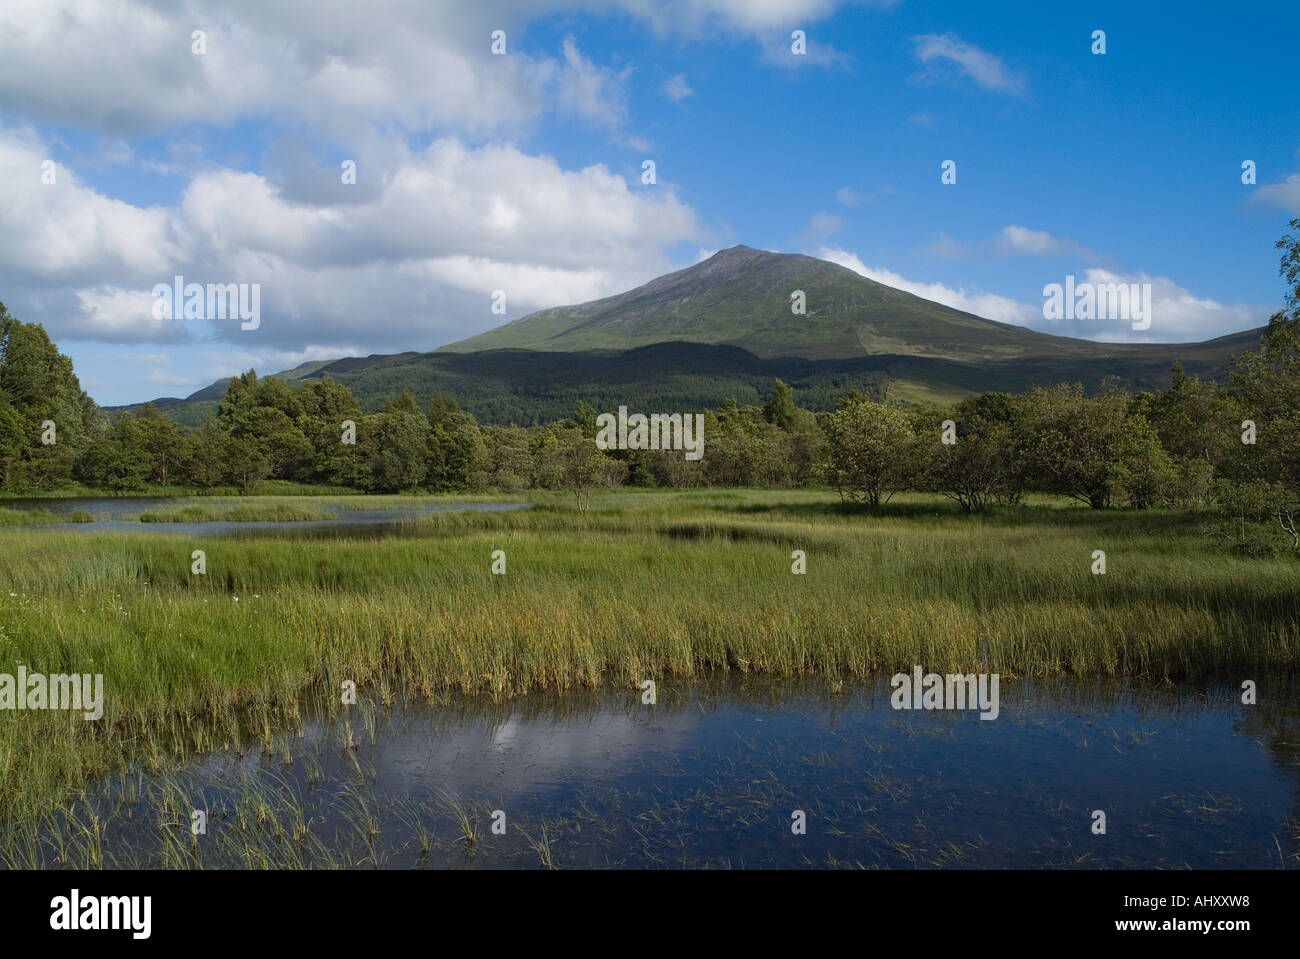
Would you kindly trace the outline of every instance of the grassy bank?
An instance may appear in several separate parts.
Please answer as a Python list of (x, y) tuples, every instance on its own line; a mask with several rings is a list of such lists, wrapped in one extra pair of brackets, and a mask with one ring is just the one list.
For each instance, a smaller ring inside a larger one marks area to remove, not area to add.
[(89, 512), (80, 510), (67, 514), (56, 514), (48, 510), (13, 509), (0, 507), (0, 527), (45, 525), (57, 523), (78, 522), (89, 522), (93, 518)]
[(324, 504), (314, 503), (252, 502), (234, 506), (225, 506), (214, 504), (194, 504), (167, 509), (158, 509), (140, 513), (139, 520), (144, 523), (252, 522), (264, 521), (281, 522), (328, 520), (335, 514)]
[[(127, 534), (17, 529), (0, 533), (0, 671), (103, 673), (104, 719), (90, 723), (67, 711), (0, 712), (0, 820), (36, 816), (93, 776), (135, 757), (156, 770), (195, 750), (262, 744), (315, 705), (337, 710), (341, 683), (349, 680), (383, 700), (464, 690), (504, 697), (527, 691), (615, 684), (634, 689), (644, 678), (688, 677), (709, 669), (765, 671), (777, 675), (824, 674), (833, 680), (924, 666), (937, 671), (977, 668), (981, 643), (987, 646), (987, 670), (1012, 675), (1129, 675), (1154, 681), (1217, 674), (1250, 678), (1257, 669), (1294, 670), (1300, 655), (1300, 564), (1293, 558), (1251, 559), (1230, 555), (1197, 534), (1195, 519), (1177, 513), (1101, 513), (1044, 503), (1013, 512), (963, 518), (938, 498), (909, 497), (878, 515), (841, 509), (833, 494), (805, 492), (622, 492), (597, 498), (584, 518), (558, 493), (529, 496), (538, 506), (529, 511), (430, 513), (379, 539), (345, 533), (328, 538), (196, 539), (164, 531)], [(207, 576), (191, 575), (191, 550), (206, 551)], [(490, 574), (493, 550), (506, 551), (507, 575)], [(807, 574), (791, 574), (792, 550), (806, 551)], [(1090, 572), (1097, 549), (1107, 551), (1107, 575)]]

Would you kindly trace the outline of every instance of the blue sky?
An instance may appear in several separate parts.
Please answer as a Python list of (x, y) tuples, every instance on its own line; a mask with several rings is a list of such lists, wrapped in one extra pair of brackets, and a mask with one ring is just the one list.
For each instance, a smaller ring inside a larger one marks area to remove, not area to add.
[[(106, 405), (187, 393), (250, 366), (269, 373), (314, 358), (437, 348), (540, 308), (614, 294), (733, 244), (820, 256), (909, 291), (1001, 321), (1092, 339), (1198, 340), (1262, 324), (1282, 303), (1274, 242), (1300, 210), (1300, 121), (1292, 69), (1300, 16), (1293, 3), (1208, 9), (1126, 4), (841, 3), (834, 0), (617, 0), (607, 3), (536, 0), (295, 6), (262, 2), (187, 2), (161, 9), (140, 0), (9, 2), (0, 13), (0, 299), (21, 319), (41, 322), (74, 362), (87, 392)], [(1155, 305), (1149, 331), (1112, 320), (1044, 320), (1043, 287), (1066, 279), (1152, 283)], [(154, 317), (151, 289), (180, 273), (188, 282), (260, 284), (261, 323)], [(506, 292), (506, 316), (491, 313), (492, 291)], [(807, 54), (792, 53), (792, 30), (806, 31)], [(494, 29), (505, 30), (506, 54), (490, 53)], [(956, 184), (940, 183), (943, 161), (956, 162)], [(356, 184), (341, 183), (343, 161), (356, 161)], [(1092, 54), (1093, 30), (1105, 30), (1106, 54)], [(656, 163), (657, 183), (640, 182), (645, 159)], [(1256, 184), (1242, 183), (1244, 160), (1256, 163)]]

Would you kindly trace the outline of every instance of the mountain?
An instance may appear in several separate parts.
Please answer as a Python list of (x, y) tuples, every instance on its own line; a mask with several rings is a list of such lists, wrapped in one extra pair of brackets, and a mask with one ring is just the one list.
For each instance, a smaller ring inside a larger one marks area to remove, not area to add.
[[(583, 304), (539, 311), (490, 331), (441, 348), (440, 352), (469, 352), (502, 348), (568, 352), (602, 349), (622, 350), (656, 343), (676, 341), (738, 346), (762, 358), (793, 356), (817, 360), (886, 355), (938, 357), (968, 364), (1038, 357), (1138, 358), (1161, 350), (1144, 345), (1113, 345), (1060, 337), (982, 318), (881, 284), (837, 264), (807, 256), (767, 252), (740, 245), (719, 252), (703, 262), (656, 279), (628, 292)], [(806, 296), (806, 315), (793, 314), (789, 300), (796, 289)]]
[[(589, 303), (543, 310), (430, 353), (403, 353), (307, 363), (279, 375), (292, 383), (326, 375), (351, 387), (365, 409), (374, 409), (409, 388), (423, 404), (436, 390), (452, 394), (483, 422), (528, 424), (564, 417), (583, 399), (602, 409), (624, 404), (664, 409), (714, 407), (730, 396), (743, 405), (762, 401), (776, 376), (791, 384), (801, 405), (829, 410), (850, 388), (905, 403), (949, 400), (988, 390), (1020, 392), (1035, 386), (1077, 380), (1094, 389), (1107, 376), (1136, 391), (1167, 386), (1172, 363), (1180, 361), (1188, 373), (1208, 379), (1225, 380), (1231, 356), (1256, 347), (1260, 329), (1190, 344), (1108, 344), (1050, 335), (978, 317), (880, 284), (838, 265), (803, 255), (779, 254), (737, 246), (630, 291)], [(221, 400), (227, 381), (219, 381), (183, 400), (168, 397), (157, 404), (181, 423), (195, 424)], [(794, 290), (805, 291), (807, 315), (793, 315), (789, 299)]]

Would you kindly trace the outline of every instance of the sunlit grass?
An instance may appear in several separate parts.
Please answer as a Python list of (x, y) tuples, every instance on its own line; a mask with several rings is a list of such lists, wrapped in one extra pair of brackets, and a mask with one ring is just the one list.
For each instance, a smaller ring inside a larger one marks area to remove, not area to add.
[(15, 509), (0, 507), (0, 527), (40, 525), (81, 521), (76, 514), (66, 515), (60, 515), (47, 510), (37, 510)]
[(309, 502), (251, 502), (234, 506), (226, 506), (219, 504), (193, 504), (165, 509), (158, 509), (142, 512), (139, 517), (141, 522), (148, 523), (248, 522), (270, 521), (283, 522), (321, 520), (330, 519), (334, 514), (330, 509), (321, 504)]

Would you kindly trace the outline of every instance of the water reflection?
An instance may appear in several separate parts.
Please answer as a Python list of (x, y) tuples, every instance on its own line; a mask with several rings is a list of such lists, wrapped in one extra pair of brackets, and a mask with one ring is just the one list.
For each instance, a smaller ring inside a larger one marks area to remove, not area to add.
[[(1245, 706), (1233, 685), (1145, 687), (1122, 682), (1003, 682), (1001, 716), (990, 723), (972, 712), (894, 711), (885, 680), (835, 693), (819, 682), (779, 682), (732, 674), (688, 684), (661, 680), (657, 706), (642, 705), (638, 689), (531, 696), (503, 704), (461, 695), (387, 710), (362, 704), (341, 721), (310, 720), (266, 751), (214, 754), (161, 781), (135, 772), (100, 785), (91, 801), (108, 821), (112, 864), (425, 866), (805, 867), (1110, 867), (1276, 868), (1300, 864), (1298, 834), (1300, 690), (1293, 678), (1263, 678), (1258, 705)], [(209, 809), (209, 831), (185, 861), (170, 862), (158, 839), (160, 808)], [(793, 810), (807, 814), (807, 835), (791, 834)], [(1107, 834), (1091, 834), (1092, 812), (1107, 813)], [(493, 810), (505, 813), (505, 834), (491, 833)], [(289, 841), (300, 822), (307, 838)]]

